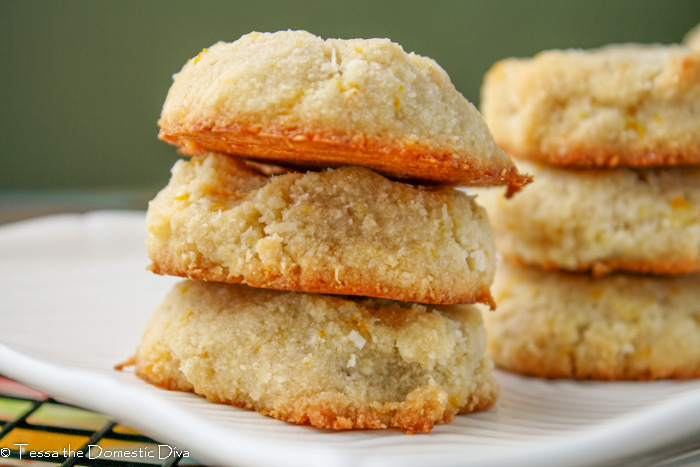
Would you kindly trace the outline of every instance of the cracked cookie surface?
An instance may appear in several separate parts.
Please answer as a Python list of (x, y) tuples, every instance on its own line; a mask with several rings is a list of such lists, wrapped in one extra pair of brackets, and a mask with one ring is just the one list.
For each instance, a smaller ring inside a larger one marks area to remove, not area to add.
[(149, 205), (147, 216), (147, 248), (154, 272), (196, 279), (245, 284), (256, 287), (306, 292), (367, 296), (425, 303), (492, 303), (489, 289), (495, 269), (495, 243), (486, 213), (469, 195), (450, 187), (429, 190), (391, 181), (363, 167), (346, 167), (319, 172), (291, 173), (270, 177), (262, 175), (231, 156), (212, 154), (176, 162), (169, 183)]

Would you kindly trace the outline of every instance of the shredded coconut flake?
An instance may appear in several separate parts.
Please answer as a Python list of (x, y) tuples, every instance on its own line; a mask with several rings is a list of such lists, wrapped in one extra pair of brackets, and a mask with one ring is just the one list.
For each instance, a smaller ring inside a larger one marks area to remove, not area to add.
[(359, 349), (362, 349), (366, 343), (366, 341), (360, 334), (360, 333), (355, 330), (352, 330), (348, 336), (348, 337), (352, 343), (353, 342)]

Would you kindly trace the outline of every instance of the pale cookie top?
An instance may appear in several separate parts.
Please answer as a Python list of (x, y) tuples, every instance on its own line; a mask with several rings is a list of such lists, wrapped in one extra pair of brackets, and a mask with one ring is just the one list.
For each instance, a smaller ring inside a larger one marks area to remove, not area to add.
[(219, 42), (189, 60), (175, 76), (159, 120), (160, 138), (178, 146), (186, 153), (221, 152), (297, 167), (312, 168), (346, 165), (362, 165), (394, 178), (425, 183), (476, 185), (508, 184), (515, 191), (530, 179), (519, 174), (508, 156), (496, 145), (478, 110), (457, 91), (444, 70), (432, 59), (405, 52), (401, 46), (386, 39), (323, 39), (304, 31), (281, 31), (274, 33), (250, 33), (231, 43)]
[(680, 45), (669, 46), (625, 44), (609, 46), (593, 50), (556, 50), (543, 52), (530, 59), (507, 59), (499, 62), (487, 73), (482, 91), (482, 109), (485, 118), (498, 143), (512, 156), (571, 166), (627, 166), (638, 167), (700, 163), (700, 53)]

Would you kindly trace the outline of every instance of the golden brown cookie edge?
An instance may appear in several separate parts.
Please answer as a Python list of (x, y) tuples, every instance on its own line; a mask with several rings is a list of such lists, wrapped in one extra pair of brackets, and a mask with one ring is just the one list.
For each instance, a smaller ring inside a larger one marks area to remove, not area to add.
[[(146, 268), (159, 275), (167, 275), (191, 279), (234, 284), (244, 284), (252, 287), (296, 292), (338, 295), (346, 295), (381, 298), (400, 301), (442, 305), (483, 303), (495, 310), (495, 304), (490, 292), (490, 287), (486, 285), (478, 286), (469, 290), (456, 292), (450, 289), (438, 290), (424, 296), (413, 293), (413, 290), (384, 285), (380, 287), (378, 283), (369, 280), (358, 274), (353, 281), (343, 283), (333, 280), (325, 280), (319, 275), (311, 278), (303, 277), (299, 274), (264, 274), (241, 276), (230, 276), (225, 268), (218, 266), (210, 268), (205, 263), (199, 263), (186, 270), (165, 258), (158, 258), (158, 254), (152, 254), (152, 264)], [(327, 278), (334, 278), (334, 271), (327, 271)]]
[(220, 127), (203, 125), (196, 127), (162, 127), (158, 138), (178, 147), (183, 154), (192, 155), (214, 152), (238, 156), (261, 162), (303, 170), (352, 165), (367, 167), (395, 180), (422, 185), (447, 185), (484, 186), (507, 185), (509, 197), (533, 180), (531, 176), (519, 173), (513, 164), (496, 163), (490, 166), (462, 160), (449, 148), (419, 142), (390, 140), (386, 141), (369, 139), (362, 135), (350, 136), (327, 130), (304, 129), (262, 128), (239, 124)]

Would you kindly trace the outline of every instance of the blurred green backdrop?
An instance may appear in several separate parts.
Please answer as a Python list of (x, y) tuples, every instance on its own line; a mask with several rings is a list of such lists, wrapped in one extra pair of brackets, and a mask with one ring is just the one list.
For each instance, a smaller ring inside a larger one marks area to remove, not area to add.
[(218, 40), (231, 41), (252, 30), (305, 29), (324, 37), (388, 37), (414, 52), (432, 57), (446, 69), (458, 89), (477, 105), (481, 78), (494, 61), (509, 56), (528, 56), (547, 48), (594, 47), (615, 42), (678, 42), (700, 19), (700, 4), (697, 0), (657, 1), (622, 0), (612, 1), (497, 0), (485, 1), (261, 1), (59, 1), (0, 1), (0, 85), (2, 100), (0, 107), (0, 194), (26, 193), (26, 189), (45, 193), (135, 191), (148, 198), (166, 183), (176, 154), (173, 148), (157, 140), (157, 119), (173, 74), (192, 56)]

